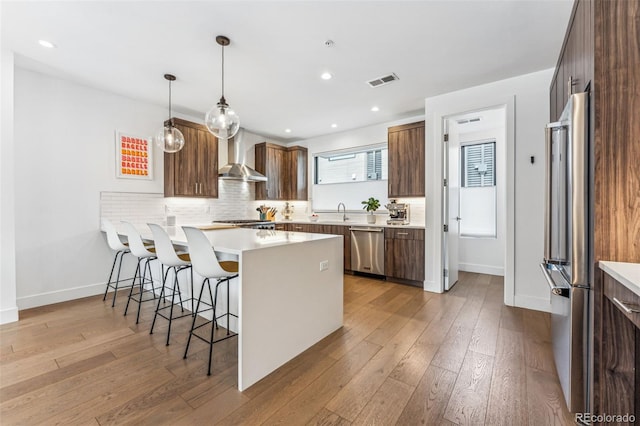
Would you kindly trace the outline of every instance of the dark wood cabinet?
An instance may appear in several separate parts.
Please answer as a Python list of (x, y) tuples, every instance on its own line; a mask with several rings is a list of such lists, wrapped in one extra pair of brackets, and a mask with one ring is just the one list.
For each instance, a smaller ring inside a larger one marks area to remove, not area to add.
[(301, 200), (306, 201), (308, 198), (308, 186), (307, 182), (308, 178), (307, 171), (308, 158), (307, 149), (299, 146), (293, 146), (288, 149), (287, 156), (288, 189), (289, 200)]
[(552, 82), (550, 90), (550, 121), (556, 121), (561, 114), (571, 93), (578, 93), (586, 90), (593, 78), (594, 68), (593, 60), (594, 40), (593, 9), (594, 1), (576, 1), (569, 23), (568, 28)]
[(388, 279), (422, 287), (425, 275), (425, 234), (423, 229), (409, 229), (385, 228), (385, 274)]
[(407, 124), (388, 128), (388, 197), (425, 197), (425, 121), (415, 123)]
[(286, 231), (303, 232), (338, 235), (342, 235), (343, 239), (344, 271), (351, 271), (351, 236), (349, 226), (344, 225), (333, 225), (315, 224), (311, 223), (307, 224), (293, 223), (287, 223), (284, 228)]
[(169, 197), (191, 197), (218, 198), (218, 140), (202, 125), (180, 119), (174, 118), (174, 124), (183, 134), (185, 138), (185, 144), (182, 150), (176, 153), (164, 153), (164, 196)]
[(615, 415), (634, 414), (636, 419), (640, 419), (640, 313), (626, 312), (620, 303), (628, 308), (632, 306), (636, 307), (640, 306), (640, 297), (602, 271), (603, 295), (601, 302), (601, 315), (595, 319), (601, 322), (600, 332), (596, 339), (600, 354), (599, 361), (599, 392), (600, 398), (597, 412)]
[(255, 169), (267, 177), (269, 181), (256, 183), (256, 200), (307, 200), (307, 149), (299, 146), (288, 147), (264, 142), (255, 145)]

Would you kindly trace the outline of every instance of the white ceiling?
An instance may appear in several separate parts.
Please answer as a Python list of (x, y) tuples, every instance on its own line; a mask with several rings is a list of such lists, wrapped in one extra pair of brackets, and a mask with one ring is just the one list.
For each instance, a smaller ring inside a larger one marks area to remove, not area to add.
[[(242, 126), (255, 133), (288, 141), (361, 127), (423, 112), (424, 98), (555, 66), (570, 14), (572, 0), (434, 1), (200, 1), (106, 1), (2, 1), (2, 44), (17, 53), (16, 64), (166, 107), (168, 86), (162, 75), (170, 72), (179, 78), (173, 85), (173, 109), (201, 117), (220, 97), (221, 50), (214, 40), (218, 34), (229, 36), (232, 44), (225, 49), (226, 72), (225, 95), (232, 108), (239, 114)], [(401, 80), (379, 88), (370, 88), (365, 82), (394, 71)], [(40, 38), (56, 43), (57, 49), (46, 49), (37, 44)], [(326, 70), (335, 76), (327, 82), (318, 77)], [(328, 38), (336, 42), (330, 49), (324, 45)], [(381, 109), (376, 113), (369, 111), (374, 104)]]

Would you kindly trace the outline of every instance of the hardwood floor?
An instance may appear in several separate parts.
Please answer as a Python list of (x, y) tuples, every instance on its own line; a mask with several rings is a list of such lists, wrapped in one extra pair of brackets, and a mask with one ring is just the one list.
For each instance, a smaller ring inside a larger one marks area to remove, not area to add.
[(417, 288), (345, 275), (344, 306), (344, 326), (246, 391), (236, 390), (237, 360), (236, 339), (215, 345), (212, 377), (206, 377), (208, 347), (194, 339), (188, 360), (182, 360), (189, 319), (174, 321), (170, 346), (165, 346), (166, 322), (159, 320), (152, 336), (148, 334), (153, 314), (151, 303), (144, 305), (140, 325), (135, 325), (135, 314), (122, 315), (125, 299), (120, 297), (114, 309), (99, 296), (22, 311), (19, 322), (0, 326), (0, 424), (5, 425), (209, 424), (232, 425), (395, 425), (489, 424), (512, 425), (574, 424), (566, 410), (551, 353), (549, 315), (502, 305), (502, 278), (461, 272), (459, 283), (446, 295), (426, 293)]

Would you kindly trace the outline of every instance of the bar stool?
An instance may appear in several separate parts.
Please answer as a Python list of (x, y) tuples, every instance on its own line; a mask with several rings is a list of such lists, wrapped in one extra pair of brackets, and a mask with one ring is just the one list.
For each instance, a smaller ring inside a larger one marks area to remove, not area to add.
[[(135, 226), (128, 222), (123, 221), (122, 224), (128, 237), (129, 247), (132, 254), (138, 258), (138, 262), (134, 276), (133, 284), (130, 290), (124, 313), (125, 317), (127, 315), (129, 304), (132, 300), (138, 303), (138, 307), (136, 321), (137, 325), (139, 322), (141, 304), (155, 299), (155, 289), (150, 264), (151, 261), (157, 259), (155, 249), (152, 245), (145, 245)], [(136, 278), (138, 278), (138, 286), (139, 290), (137, 293), (133, 293)], [(144, 293), (152, 292), (153, 298), (144, 298)], [(145, 288), (145, 284), (150, 284), (151, 288)], [(149, 273), (149, 279), (146, 278), (147, 270)]]
[[(124, 255), (130, 253), (130, 250), (127, 243), (123, 242), (120, 238), (115, 227), (112, 222), (104, 218), (101, 218), (102, 228), (106, 233), (108, 245), (112, 250), (116, 252), (105, 290), (103, 301), (105, 301), (110, 288), (114, 290), (112, 305), (114, 308), (117, 295), (118, 289), (122, 288), (124, 289), (129, 288), (133, 285), (133, 281), (130, 285), (120, 286), (120, 281), (132, 281), (134, 278), (129, 278), (120, 280), (121, 266)], [(115, 281), (112, 281), (116, 265), (117, 262), (118, 267)]]
[[(198, 299), (196, 308), (183, 359), (187, 358), (192, 335), (209, 344), (208, 375), (211, 375), (211, 366), (213, 345), (218, 342), (238, 335), (229, 331), (229, 320), (231, 316), (238, 318), (238, 316), (229, 312), (229, 280), (238, 276), (238, 262), (232, 261), (223, 261), (219, 262), (212, 246), (205, 234), (200, 230), (194, 227), (182, 226), (186, 236), (192, 265), (196, 272), (204, 278)], [(218, 288), (224, 281), (227, 285), (227, 312), (216, 317)], [(226, 335), (214, 340), (214, 330), (218, 328), (217, 320), (226, 316), (227, 328)], [(213, 305), (201, 311), (200, 306), (202, 300), (205, 284), (208, 289), (210, 299)], [(210, 310), (212, 311), (212, 319), (196, 326), (197, 315)], [(199, 336), (195, 331), (211, 322), (211, 332), (209, 338)], [(212, 295), (210, 279), (217, 279), (215, 296)]]
[[(168, 346), (170, 342), (170, 337), (172, 320), (195, 315), (193, 291), (193, 275), (189, 253), (177, 254), (172, 242), (168, 234), (161, 226), (152, 223), (148, 223), (153, 235), (156, 252), (158, 259), (162, 263), (163, 275), (162, 288), (149, 334), (153, 334), (153, 331), (157, 317), (161, 316), (169, 321), (167, 335), (167, 340), (166, 345)], [(178, 272), (187, 270), (191, 270), (191, 297), (185, 301), (191, 301), (191, 312), (184, 315), (184, 307), (178, 280)], [(179, 297), (182, 314), (174, 317), (174, 310), (175, 298), (176, 292)], [(160, 307), (161, 301), (166, 301), (167, 295), (167, 290), (171, 292), (171, 302), (170, 306)], [(174, 272), (173, 287), (167, 287), (166, 283), (168, 275), (170, 271)], [(166, 309), (171, 309), (167, 317), (162, 311)], [(166, 272), (163, 270), (166, 266)]]

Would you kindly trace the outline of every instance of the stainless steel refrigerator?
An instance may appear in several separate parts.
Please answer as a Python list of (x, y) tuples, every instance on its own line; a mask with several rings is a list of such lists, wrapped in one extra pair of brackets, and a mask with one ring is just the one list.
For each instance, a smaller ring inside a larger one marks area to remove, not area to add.
[(589, 304), (591, 288), (589, 273), (589, 174), (588, 92), (571, 95), (559, 121), (548, 125), (546, 129), (546, 185), (544, 262), (540, 265), (551, 290), (552, 332), (553, 349), (556, 367), (568, 409), (573, 413), (584, 412), (588, 409), (589, 357)]

